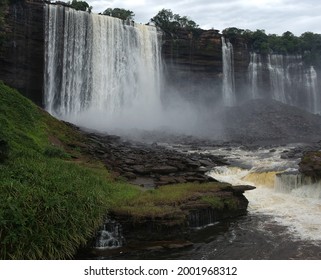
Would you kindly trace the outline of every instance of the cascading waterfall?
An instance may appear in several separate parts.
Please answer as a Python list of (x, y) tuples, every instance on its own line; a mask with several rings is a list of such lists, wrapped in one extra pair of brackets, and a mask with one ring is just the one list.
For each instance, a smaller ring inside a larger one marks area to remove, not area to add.
[(91, 90), (92, 84), (91, 75), (87, 74), (92, 72), (92, 36), (93, 32), (92, 17), (87, 13), (77, 11), (60, 6), (46, 5), (46, 38), (45, 46), (46, 50), (45, 57), (45, 75), (44, 79), (45, 91), (44, 95), (45, 99), (45, 107), (51, 113), (59, 116), (63, 116), (80, 111), (87, 107), (91, 97)]
[(262, 67), (261, 56), (255, 53), (250, 53), (250, 62), (248, 68), (248, 72), (249, 80), (251, 88), (251, 98), (254, 99), (258, 98), (259, 96), (259, 92), (258, 81), (259, 75), (262, 70)]
[(271, 84), (272, 88), (273, 99), (285, 103), (287, 103), (287, 99), (285, 94), (285, 85), (287, 81), (288, 83), (286, 72), (284, 65), (283, 55), (268, 55), (268, 66), (270, 77)]
[[(313, 66), (304, 66), (303, 60), (301, 55), (286, 55), (268, 54), (265, 61), (262, 55), (254, 53), (251, 53), (248, 69), (248, 80), (249, 88), (248, 99), (254, 99), (260, 97), (264, 97), (263, 92), (267, 92), (270, 96), (265, 96), (289, 105), (297, 106), (312, 113), (320, 113), (321, 108), (318, 85), (318, 78), (316, 70)], [(265, 83), (263, 84), (263, 79), (262, 78), (265, 73)]]
[(98, 231), (95, 242), (94, 247), (100, 249), (112, 249), (120, 247), (122, 247), (124, 243), (124, 238), (122, 234), (122, 229), (120, 224), (113, 220), (107, 219), (104, 224), (100, 231)]
[[(273, 221), (277, 222), (279, 225), (286, 226), (294, 239), (320, 241), (321, 229), (321, 182), (316, 182), (310, 178), (302, 175), (297, 170), (297, 161), (294, 159), (281, 159), (282, 151), (286, 148), (277, 148), (273, 153), (268, 150), (253, 150), (249, 151), (245, 150), (235, 149), (231, 151), (230, 159), (236, 164), (240, 164), (240, 166), (247, 166), (248, 168), (235, 167), (231, 166), (217, 166), (208, 174), (218, 180), (230, 183), (234, 185), (241, 184), (247, 184), (256, 185), (257, 189), (246, 192), (245, 194), (249, 201), (249, 212), (258, 215), (267, 215), (273, 217)], [(218, 150), (212, 152), (217, 155)]]
[(320, 101), (321, 101), (318, 95), (317, 80), (317, 73), (314, 68), (313, 66), (310, 66), (305, 75), (306, 86), (308, 91), (308, 98), (309, 102), (308, 104), (310, 113), (311, 112), (316, 113), (320, 113), (321, 111), (321, 106)]
[(233, 45), (228, 41), (230, 40), (226, 39), (222, 36), (221, 38), (222, 44), (222, 49), (223, 71), (223, 87), (222, 85), (223, 99), (224, 105), (229, 106), (233, 106), (236, 104), (235, 89), (234, 68), (234, 62)]
[(161, 109), (160, 93), (161, 87), (161, 62), (159, 34), (155, 27), (136, 24), (132, 25), (125, 25), (122, 20), (106, 16), (91, 14), (79, 11), (58, 5), (46, 5), (46, 30), (45, 83), (45, 106), (49, 112), (64, 119), (83, 124), (91, 118), (106, 122), (113, 122), (121, 120), (125, 122), (133, 122), (138, 113), (145, 118), (150, 114), (157, 114)]

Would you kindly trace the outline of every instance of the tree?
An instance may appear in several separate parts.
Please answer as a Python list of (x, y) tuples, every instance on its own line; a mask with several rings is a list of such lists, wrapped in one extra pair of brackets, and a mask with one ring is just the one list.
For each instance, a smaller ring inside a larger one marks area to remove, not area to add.
[(118, 18), (124, 20), (133, 20), (135, 15), (132, 11), (120, 8), (107, 8), (103, 13), (103, 15), (106, 15)]
[(72, 2), (68, 2), (69, 5), (73, 8), (77, 10), (84, 11), (88, 11), (90, 13), (92, 9), (92, 6), (88, 6), (90, 5), (85, 1), (82, 1), (72, 0)]
[(194, 21), (190, 19), (186, 16), (181, 17), (181, 16), (177, 14), (173, 14), (173, 12), (169, 9), (161, 9), (163, 10), (159, 11), (157, 15), (149, 20), (164, 31), (167, 32), (173, 32), (179, 28), (183, 28), (193, 30), (197, 29), (199, 27)]

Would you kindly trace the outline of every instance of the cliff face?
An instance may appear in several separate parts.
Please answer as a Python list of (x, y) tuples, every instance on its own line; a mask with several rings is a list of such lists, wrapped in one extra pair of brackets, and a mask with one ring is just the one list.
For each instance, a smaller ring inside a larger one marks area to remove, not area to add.
[[(221, 98), (223, 73), (222, 48), (221, 35), (217, 30), (198, 30), (197, 34), (184, 30), (180, 30), (175, 35), (165, 34), (163, 42), (163, 56), (166, 68), (165, 74), (168, 88), (173, 88), (180, 92), (184, 97), (194, 101), (197, 100), (208, 104), (216, 101)], [(241, 40), (233, 40), (234, 66), (235, 86), (240, 92), (246, 87), (247, 77), (246, 75), (250, 59), (250, 55), (245, 42)]]
[[(229, 72), (233, 78), (234, 84), (229, 89), (223, 87), (230, 86), (230, 82), (224, 83), (223, 64), (222, 35), (216, 30), (197, 30), (193, 32), (182, 29), (173, 34), (163, 34), (162, 55), (165, 69), (164, 73), (165, 79), (163, 94), (164, 102), (177, 93), (185, 99), (202, 106), (205, 104), (211, 108), (222, 100), (225, 93), (232, 94), (236, 105), (245, 100), (260, 98), (274, 99), (283, 103), (296, 106), (314, 113), (321, 113), (321, 93), (319, 89), (321, 85), (321, 70), (304, 63), (300, 55), (255, 54), (250, 52), (245, 41), (241, 38), (230, 39), (233, 49), (232, 63), (229, 67)], [(5, 23), (1, 30), (5, 29), (5, 43), (0, 49), (0, 79), (9, 85), (17, 89), (39, 105), (43, 105), (45, 34), (45, 0), (18, 0), (8, 7), (5, 14)]]
[(5, 19), (5, 43), (3, 47), (0, 51), (0, 79), (9, 85), (17, 89), (29, 98), (39, 105), (42, 105), (43, 93), (43, 76), (44, 54), (44, 30), (43, 26), (44, 22), (44, 4), (42, 0), (26, 0), (24, 1), (16, 1), (7, 8)]
[(204, 94), (210, 95), (218, 86), (222, 76), (222, 59), (221, 36), (217, 31), (213, 30), (203, 31), (205, 30), (201, 30), (196, 34), (185, 30), (181, 30), (174, 35), (166, 34), (163, 39), (163, 46), (162, 51), (166, 69), (165, 72), (168, 88), (175, 89), (184, 95), (185, 98), (193, 99), (200, 97), (204, 98)]

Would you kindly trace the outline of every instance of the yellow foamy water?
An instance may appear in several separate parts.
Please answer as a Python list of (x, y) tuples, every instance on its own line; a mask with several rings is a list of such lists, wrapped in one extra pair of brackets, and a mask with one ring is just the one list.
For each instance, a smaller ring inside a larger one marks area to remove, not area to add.
[(275, 184), (276, 174), (280, 173), (275, 171), (270, 171), (268, 172), (251, 172), (246, 175), (242, 178), (242, 180), (253, 184), (257, 187), (261, 187), (259, 186), (274, 188)]

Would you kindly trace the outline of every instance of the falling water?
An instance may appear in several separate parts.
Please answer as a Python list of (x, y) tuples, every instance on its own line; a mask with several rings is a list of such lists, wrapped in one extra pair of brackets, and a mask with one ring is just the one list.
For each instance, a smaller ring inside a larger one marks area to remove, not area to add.
[(216, 167), (208, 174), (221, 181), (227, 182), (233, 184), (251, 184), (257, 187), (255, 190), (249, 191), (245, 194), (249, 201), (249, 213), (260, 215), (269, 215), (278, 225), (285, 226), (294, 240), (301, 240), (320, 241), (321, 229), (321, 182), (315, 182), (309, 178), (298, 173), (295, 160), (286, 160), (281, 158), (283, 148), (278, 148), (273, 153), (268, 150), (247, 151), (235, 150), (235, 154), (231, 159), (248, 168), (234, 167), (230, 166)]
[(120, 224), (113, 220), (107, 219), (104, 224), (100, 231), (98, 231), (95, 242), (94, 246), (95, 248), (104, 249), (110, 249), (117, 248), (123, 246), (124, 242), (124, 238), (122, 234), (122, 229)]
[(286, 77), (287, 79), (286, 71), (284, 65), (284, 60), (282, 55), (269, 55), (268, 58), (268, 67), (270, 76), (270, 80), (272, 89), (273, 99), (285, 103), (287, 103), (287, 99), (285, 94), (285, 83), (287, 82)]
[(320, 113), (321, 109), (320, 102), (320, 100), (318, 96), (317, 83), (317, 73), (314, 68), (313, 66), (310, 66), (305, 75), (306, 81), (306, 85), (308, 92), (309, 106), (309, 110), (314, 113)]
[(318, 86), (318, 78), (316, 70), (313, 66), (304, 66), (302, 55), (285, 55), (269, 54), (265, 57), (259, 54), (251, 53), (248, 68), (249, 89), (248, 94), (248, 99), (254, 99), (260, 97), (264, 91), (269, 94), (268, 97), (286, 104), (296, 106), (306, 110), (312, 113), (320, 113), (321, 107)]
[(251, 87), (251, 98), (254, 99), (258, 98), (259, 96), (258, 78), (261, 70), (262, 68), (261, 56), (255, 53), (250, 53), (250, 62), (248, 68), (248, 74)]
[(221, 37), (222, 43), (222, 48), (223, 70), (223, 89), (222, 87), (223, 95), (223, 101), (226, 106), (234, 106), (236, 103), (235, 91), (234, 70), (234, 64), (233, 45), (228, 41), (230, 40), (223, 38), (225, 37)]
[(155, 27), (136, 24), (132, 25), (127, 25), (120, 19), (78, 11), (58, 5), (46, 5), (46, 46), (45, 69), (45, 106), (49, 112), (59, 117), (76, 122), (85, 122), (91, 118), (111, 122), (121, 118), (127, 122), (133, 121), (138, 112), (145, 117), (152, 113), (157, 114), (161, 106), (160, 98), (161, 82), (161, 63), (159, 35)]

